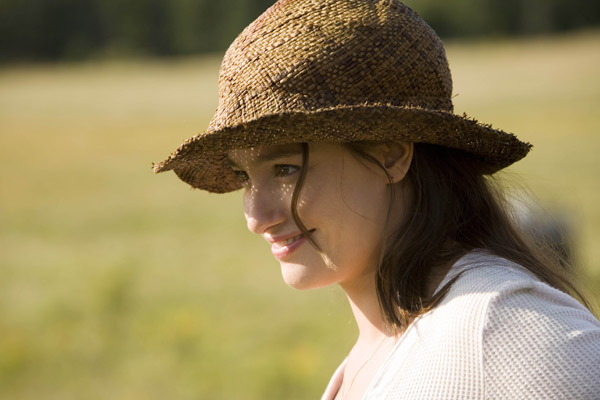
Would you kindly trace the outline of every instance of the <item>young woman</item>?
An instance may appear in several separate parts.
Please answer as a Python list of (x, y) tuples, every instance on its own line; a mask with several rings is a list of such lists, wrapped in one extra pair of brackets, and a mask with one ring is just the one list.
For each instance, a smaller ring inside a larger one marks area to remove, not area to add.
[(572, 296), (578, 294), (556, 259), (529, 243), (513, 224), (491, 183), (491, 174), (525, 157), (531, 146), (512, 135), (453, 113), (451, 78), (442, 43), (432, 29), (410, 9), (396, 0), (280, 0), (241, 33), (227, 52), (220, 71), (220, 105), (207, 131), (186, 141), (172, 156), (155, 166), (155, 172), (171, 170), (193, 187), (220, 193), (243, 188), (245, 214), (249, 230), (264, 237), (281, 266), (284, 280), (292, 287), (306, 289), (338, 284), (345, 290), (359, 329), (357, 342), (331, 380), (322, 399), (447, 399), (600, 398), (600, 322)]

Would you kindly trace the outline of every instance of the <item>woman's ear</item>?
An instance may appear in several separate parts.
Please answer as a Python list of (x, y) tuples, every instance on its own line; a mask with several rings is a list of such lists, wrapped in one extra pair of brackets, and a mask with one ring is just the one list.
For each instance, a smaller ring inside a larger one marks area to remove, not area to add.
[(388, 173), (391, 177), (393, 184), (402, 181), (406, 175), (412, 162), (414, 146), (412, 142), (395, 142), (382, 145), (380, 156), (380, 160)]

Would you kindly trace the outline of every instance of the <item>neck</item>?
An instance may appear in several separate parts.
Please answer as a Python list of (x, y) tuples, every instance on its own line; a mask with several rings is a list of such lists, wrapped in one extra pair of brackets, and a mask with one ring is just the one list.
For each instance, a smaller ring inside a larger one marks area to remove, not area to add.
[(392, 334), (386, 325), (384, 316), (379, 303), (376, 290), (376, 285), (374, 276), (361, 279), (356, 283), (351, 285), (347, 284), (342, 286), (343, 290), (345, 291), (351, 307), (359, 332), (358, 342), (366, 344), (373, 344), (379, 342), (383, 336), (391, 336)]

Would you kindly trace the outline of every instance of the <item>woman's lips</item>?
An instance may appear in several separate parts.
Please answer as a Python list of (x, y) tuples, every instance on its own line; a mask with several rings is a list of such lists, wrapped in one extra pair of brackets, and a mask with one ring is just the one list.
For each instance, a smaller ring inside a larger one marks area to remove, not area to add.
[(274, 242), (272, 244), (271, 250), (274, 257), (281, 260), (289, 256), (293, 251), (304, 243), (306, 239), (302, 233), (291, 238), (285, 240)]
[(287, 258), (292, 252), (306, 242), (306, 238), (303, 234), (299, 234), (290, 238), (283, 240), (272, 242), (271, 250), (274, 257), (280, 260)]

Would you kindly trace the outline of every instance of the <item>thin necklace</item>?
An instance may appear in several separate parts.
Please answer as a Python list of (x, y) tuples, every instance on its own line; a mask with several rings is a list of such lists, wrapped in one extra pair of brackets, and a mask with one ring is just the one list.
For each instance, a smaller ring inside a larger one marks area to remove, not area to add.
[(374, 356), (378, 351), (382, 345), (384, 343), (383, 342), (389, 337), (384, 335), (383, 339), (381, 340), (371, 354), (365, 359), (352, 378), (346, 390), (342, 390), (344, 385), (344, 382), (342, 382), (342, 386), (340, 389), (342, 392), (342, 399), (345, 399), (351, 388), (355, 380), (363, 368)]

